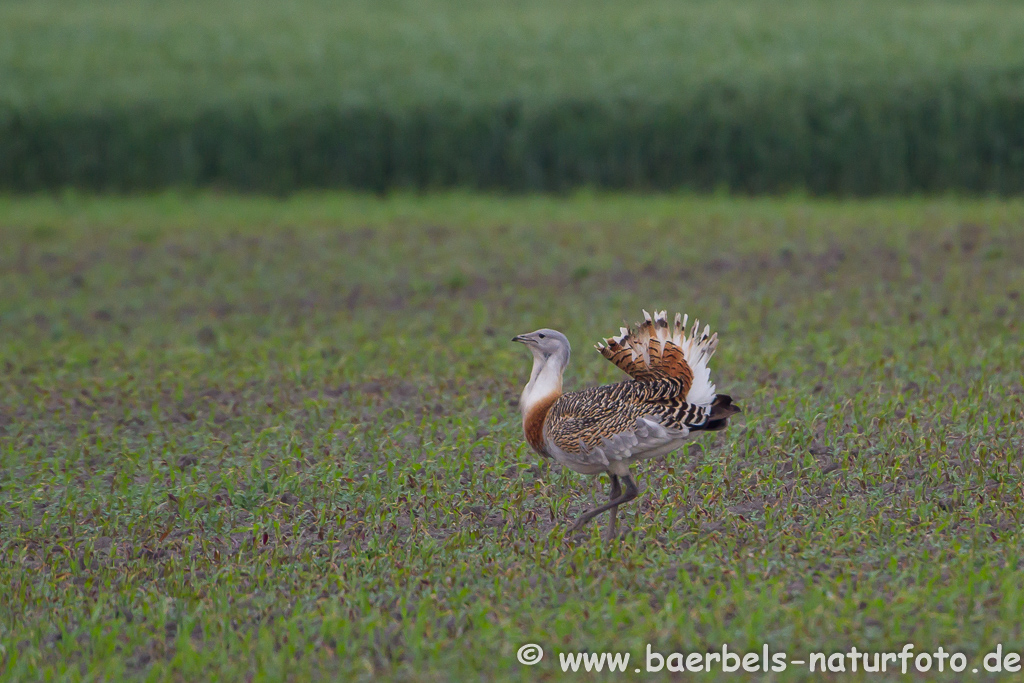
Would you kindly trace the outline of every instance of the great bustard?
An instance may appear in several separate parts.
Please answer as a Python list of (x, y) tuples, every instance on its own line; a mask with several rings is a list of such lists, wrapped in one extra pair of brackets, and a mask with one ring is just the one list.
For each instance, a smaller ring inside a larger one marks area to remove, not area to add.
[(547, 328), (512, 338), (529, 346), (534, 358), (531, 378), (521, 394), (520, 406), (526, 439), (534, 450), (581, 474), (609, 473), (611, 479), (610, 502), (582, 515), (570, 531), (576, 530), (604, 511), (611, 510), (608, 531), (609, 539), (615, 536), (618, 505), (634, 499), (639, 493), (629, 469), (634, 461), (663, 456), (679, 448), (693, 431), (724, 430), (731, 415), (741, 412), (728, 395), (717, 394), (707, 365), (718, 344), (717, 333), (711, 336), (708, 325), (699, 333), (699, 322), (694, 324), (689, 338), (685, 335), (686, 318), (676, 314), (671, 335), (665, 311), (656, 312), (653, 318), (644, 310), (645, 320), (636, 331), (621, 327), (619, 336), (609, 338), (595, 348), (633, 379), (562, 395), (562, 376), (570, 356), (570, 344), (564, 334)]

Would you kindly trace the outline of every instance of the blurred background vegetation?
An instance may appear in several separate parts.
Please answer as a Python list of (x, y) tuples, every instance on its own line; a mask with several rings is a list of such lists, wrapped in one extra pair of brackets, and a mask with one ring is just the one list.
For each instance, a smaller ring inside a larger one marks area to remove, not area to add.
[(854, 195), (930, 192), (1017, 193), (1024, 187), (1024, 4), (1013, 2), (758, 0), (629, 3), (621, 0), (516, 1), (381, 0), (179, 0), (170, 4), (137, 0), (7, 0), (0, 4), (0, 189), (24, 191), (66, 187), (124, 191), (197, 186), (277, 192), (321, 186), (379, 190), (457, 187), (511, 191), (564, 191), (575, 187), (713, 190)]

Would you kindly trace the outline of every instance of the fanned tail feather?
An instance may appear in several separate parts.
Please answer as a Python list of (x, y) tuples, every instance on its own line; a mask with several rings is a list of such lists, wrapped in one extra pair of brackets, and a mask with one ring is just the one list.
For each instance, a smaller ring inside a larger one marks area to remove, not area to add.
[(715, 386), (711, 384), (708, 364), (717, 346), (718, 334), (711, 334), (708, 325), (698, 336), (699, 322), (695, 322), (689, 338), (684, 331), (689, 317), (676, 314), (671, 333), (666, 311), (656, 311), (653, 317), (647, 311), (643, 311), (645, 319), (636, 332), (624, 327), (620, 329), (620, 334), (606, 339), (596, 347), (605, 357), (637, 381), (656, 381), (670, 379), (679, 382), (688, 402), (703, 405), (711, 404), (715, 397)]
[(684, 330), (687, 321), (685, 315), (681, 320), (678, 314), (675, 319), (674, 341), (679, 344), (686, 362), (692, 371), (693, 379), (687, 393), (687, 401), (700, 405), (707, 405), (713, 402), (716, 396), (715, 385), (711, 383), (709, 363), (716, 350), (718, 342), (718, 333), (711, 334), (708, 324), (698, 335), (699, 321), (694, 322), (690, 336), (686, 338)]
[(635, 344), (631, 332), (627, 327), (621, 327), (619, 335), (605, 339), (606, 346), (599, 344), (596, 347), (607, 359), (635, 379), (642, 381), (654, 379), (645, 364), (636, 362), (641, 356), (639, 344)]

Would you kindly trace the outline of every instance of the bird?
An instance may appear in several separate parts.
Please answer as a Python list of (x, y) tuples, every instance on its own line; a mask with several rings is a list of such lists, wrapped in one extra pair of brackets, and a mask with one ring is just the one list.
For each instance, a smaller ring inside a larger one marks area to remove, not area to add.
[(604, 511), (610, 511), (607, 538), (615, 538), (618, 506), (640, 495), (629, 467), (637, 461), (662, 457), (678, 449), (694, 432), (725, 430), (731, 416), (742, 412), (729, 395), (719, 394), (710, 379), (709, 362), (717, 347), (718, 335), (696, 320), (688, 337), (685, 332), (689, 317), (676, 314), (670, 331), (666, 311), (656, 311), (653, 316), (644, 309), (644, 321), (633, 329), (621, 326), (619, 335), (606, 338), (594, 348), (630, 377), (623, 381), (562, 394), (563, 373), (569, 362), (571, 349), (567, 336), (548, 327), (514, 337), (511, 341), (525, 344), (533, 354), (532, 372), (519, 401), (525, 440), (535, 452), (583, 475), (609, 474), (611, 482), (608, 502), (582, 514), (568, 532), (575, 532)]

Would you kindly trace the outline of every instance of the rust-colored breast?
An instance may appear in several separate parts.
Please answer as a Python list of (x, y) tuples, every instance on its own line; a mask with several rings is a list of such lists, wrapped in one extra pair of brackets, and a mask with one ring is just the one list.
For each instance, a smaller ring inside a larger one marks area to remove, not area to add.
[(559, 394), (552, 394), (551, 396), (540, 401), (528, 412), (524, 419), (524, 431), (526, 439), (532, 448), (538, 453), (546, 457), (551, 457), (544, 449), (543, 428), (545, 418), (552, 404), (559, 398)]

